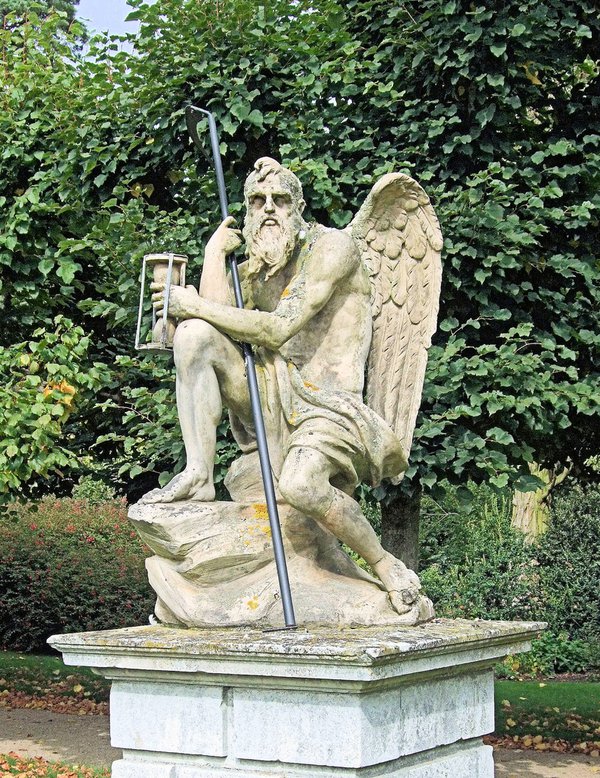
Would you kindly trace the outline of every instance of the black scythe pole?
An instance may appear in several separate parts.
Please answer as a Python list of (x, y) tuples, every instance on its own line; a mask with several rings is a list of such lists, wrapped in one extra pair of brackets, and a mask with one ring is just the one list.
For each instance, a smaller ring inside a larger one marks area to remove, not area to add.
[[(252, 349), (248, 343), (242, 343), (253, 419), (255, 427), (260, 464), (270, 525), (275, 559), (281, 595), (286, 628), (295, 628), (296, 625), (286, 561), (283, 545), (271, 466)], [(218, 133), (214, 116), (207, 110), (189, 105), (186, 110), (186, 120), (189, 133), (196, 146), (202, 151), (202, 144), (198, 135), (197, 126), (201, 114), (207, 117), (208, 121), (214, 166), (217, 180), (222, 220), (228, 217), (228, 203), (222, 166)], [(236, 258), (232, 254), (229, 258), (231, 274), (236, 304), (238, 308), (243, 309), (244, 305)]]

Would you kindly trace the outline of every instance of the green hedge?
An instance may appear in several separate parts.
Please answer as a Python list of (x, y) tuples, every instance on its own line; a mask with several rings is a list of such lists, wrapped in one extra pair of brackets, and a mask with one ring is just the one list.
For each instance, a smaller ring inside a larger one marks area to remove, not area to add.
[(424, 519), (422, 523), (420, 577), (427, 592), (435, 604), (438, 615), (451, 617), (532, 620), (543, 619), (545, 610), (537, 560), (521, 534), (513, 529), (510, 522), (511, 504), (509, 495), (500, 495), (485, 487), (472, 487), (473, 503), (470, 510), (466, 510), (457, 499), (449, 498), (442, 506), (428, 500), (424, 501)]
[(536, 552), (540, 567), (541, 584), (546, 596), (546, 617), (552, 629), (567, 631), (571, 636), (596, 643), (600, 642), (600, 485), (585, 487), (577, 485), (557, 493), (552, 506), (552, 518), (548, 529), (537, 545)]
[(48, 635), (56, 633), (105, 629), (146, 623), (154, 605), (154, 596), (149, 586), (144, 565), (145, 550), (127, 519), (125, 501), (111, 500), (98, 504), (82, 499), (64, 499), (46, 498), (37, 504), (14, 504), (0, 516), (0, 648), (22, 651), (44, 651)]
[(443, 505), (425, 500), (421, 536), (421, 579), (440, 616), (548, 621), (549, 628), (541, 640), (535, 641), (531, 654), (516, 658), (515, 672), (549, 673), (554, 672), (579, 672), (600, 667), (600, 557), (598, 553), (598, 539), (600, 535), (600, 485), (567, 485), (558, 489), (553, 499), (549, 529), (536, 543), (527, 544), (523, 535), (511, 527), (511, 494), (500, 495), (484, 487), (471, 487), (474, 504), (471, 511), (465, 511), (458, 499), (449, 498)]

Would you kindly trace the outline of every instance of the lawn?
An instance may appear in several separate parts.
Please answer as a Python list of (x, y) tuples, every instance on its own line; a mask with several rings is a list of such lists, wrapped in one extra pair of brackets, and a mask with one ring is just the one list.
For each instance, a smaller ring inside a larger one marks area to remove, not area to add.
[(57, 712), (74, 713), (106, 713), (108, 709), (109, 682), (93, 673), (89, 668), (67, 668), (59, 657), (16, 653), (8, 651), (0, 651), (0, 707), (32, 708), (41, 707)]
[(66, 765), (59, 763), (51, 763), (39, 758), (30, 759), (20, 757), (14, 753), (4, 756), (0, 755), (0, 778), (10, 778), (15, 776), (21, 778), (110, 778), (110, 770), (99, 770), (76, 765)]
[(516, 681), (498, 680), (496, 684), (496, 735), (500, 737), (519, 737), (521, 745), (529, 746), (534, 745), (542, 751), (547, 740), (562, 741), (569, 746), (588, 753), (600, 752), (600, 682), (547, 680), (543, 681)]

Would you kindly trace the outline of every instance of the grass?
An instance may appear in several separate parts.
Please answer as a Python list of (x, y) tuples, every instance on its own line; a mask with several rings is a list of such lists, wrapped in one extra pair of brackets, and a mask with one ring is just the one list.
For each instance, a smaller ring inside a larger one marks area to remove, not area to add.
[(580, 681), (518, 681), (498, 680), (496, 684), (496, 736), (538, 736), (567, 741), (568, 743), (597, 742), (600, 748), (600, 683)]
[(0, 651), (0, 694), (4, 689), (35, 696), (54, 694), (66, 697), (82, 696), (97, 702), (107, 701), (110, 683), (96, 675), (89, 668), (65, 666), (59, 657), (18, 653), (7, 651)]
[(0, 755), (0, 778), (9, 778), (13, 776), (21, 778), (110, 778), (109, 770), (91, 768), (75, 765), (66, 765), (62, 763), (54, 763), (38, 758), (24, 758), (12, 753), (7, 755)]

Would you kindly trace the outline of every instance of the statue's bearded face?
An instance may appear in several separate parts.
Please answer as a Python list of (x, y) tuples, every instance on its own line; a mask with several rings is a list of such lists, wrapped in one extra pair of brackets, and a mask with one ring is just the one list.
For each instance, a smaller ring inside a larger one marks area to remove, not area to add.
[(243, 231), (249, 262), (249, 276), (257, 275), (261, 269), (266, 268), (266, 279), (271, 277), (287, 264), (295, 249), (299, 234), (304, 223), (301, 214), (288, 187), (284, 186), (277, 176), (271, 176), (266, 180), (256, 183), (246, 195), (247, 211)]

